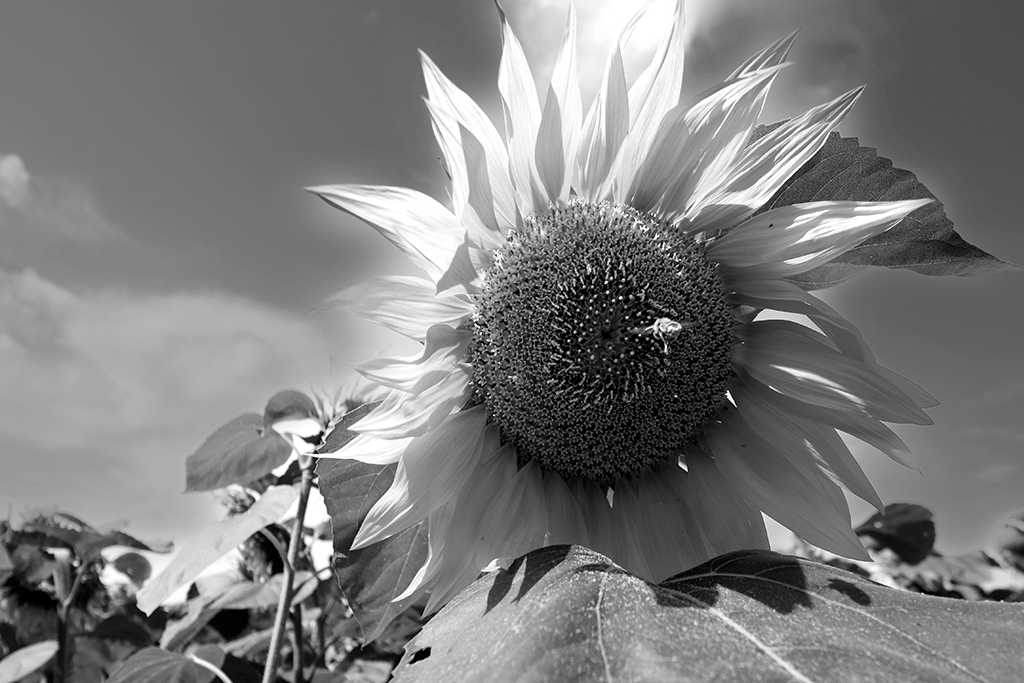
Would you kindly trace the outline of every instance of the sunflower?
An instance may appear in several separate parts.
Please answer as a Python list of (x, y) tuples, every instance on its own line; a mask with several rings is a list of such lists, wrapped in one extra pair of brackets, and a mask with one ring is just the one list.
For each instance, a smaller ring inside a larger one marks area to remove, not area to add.
[[(786, 279), (830, 261), (930, 201), (806, 203), (757, 212), (816, 151), (862, 92), (858, 88), (751, 139), (766, 96), (796, 36), (790, 35), (750, 58), (720, 85), (682, 101), (683, 11), (680, 1), (653, 61), (630, 87), (623, 74), (622, 49), (636, 18), (625, 27), (608, 59), (601, 88), (584, 118), (576, 71), (573, 7), (543, 106), (519, 42), (499, 9), (503, 45), (498, 80), (507, 134), (503, 137), (477, 104), (421, 53), (428, 112), (451, 177), (452, 210), (420, 192), (398, 187), (343, 185), (309, 188), (327, 202), (365, 221), (408, 255), (427, 277), (379, 277), (340, 293), (332, 302), (424, 344), (415, 358), (376, 358), (357, 367), (365, 377), (390, 389), (384, 401), (351, 428), (359, 435), (334, 456), (397, 466), (394, 482), (367, 514), (352, 547), (366, 547), (426, 520), (430, 552), (405, 595), (429, 591), (431, 611), (472, 581), (486, 564), (550, 544), (573, 543), (594, 548), (638, 575), (658, 581), (732, 549), (769, 547), (761, 511), (820, 548), (845, 556), (868, 559), (852, 529), (843, 488), (882, 509), (878, 496), (836, 430), (867, 442), (901, 463), (912, 464), (906, 445), (882, 422), (924, 424), (934, 399), (907, 379), (878, 365), (857, 329), (829, 306)], [(753, 319), (763, 308), (804, 316), (814, 327), (787, 320)]]

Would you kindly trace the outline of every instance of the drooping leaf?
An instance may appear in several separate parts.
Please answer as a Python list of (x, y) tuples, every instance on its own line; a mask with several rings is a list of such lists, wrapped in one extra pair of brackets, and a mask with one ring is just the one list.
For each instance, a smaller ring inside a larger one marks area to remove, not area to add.
[(304, 393), (294, 390), (285, 390), (278, 392), (268, 400), (264, 411), (263, 422), (264, 428), (269, 430), (277, 422), (284, 420), (289, 420), (312, 417), (319, 413), (313, 400)]
[(57, 640), (46, 640), (19, 649), (0, 660), (0, 683), (14, 683), (42, 667), (51, 660), (58, 650)]
[[(211, 609), (244, 609), (276, 607), (279, 601), (283, 584), (283, 574), (276, 574), (263, 583), (248, 581), (233, 584), (219, 595), (208, 598), (207, 607)], [(314, 573), (306, 571), (298, 571), (294, 576), (295, 591), (292, 601), (293, 605), (302, 602), (315, 592), (318, 583)]]
[(220, 428), (204, 441), (197, 451), (186, 459), (186, 492), (213, 490), (233, 484), (244, 484), (259, 479), (286, 462), (292, 451), (291, 445), (277, 432), (271, 429), (264, 429), (262, 416), (249, 412), (232, 420)]
[(281, 519), (298, 496), (298, 491), (293, 487), (271, 487), (246, 511), (209, 526), (185, 544), (162, 572), (151, 580), (137, 595), (139, 609), (148, 615), (178, 588), (193, 580), (201, 571), (226, 554), (258, 530)]
[(883, 513), (876, 513), (855, 529), (855, 533), (860, 537), (869, 550), (887, 548), (896, 554), (902, 562), (912, 565), (922, 562), (932, 550), (935, 540), (935, 525), (930, 510), (920, 505), (903, 503), (894, 503), (886, 506)]
[[(358, 550), (350, 550), (359, 527), (369, 510), (390, 486), (398, 465), (379, 466), (339, 459), (320, 459), (317, 466), (320, 490), (331, 519), (335, 554), (335, 571), (341, 587), (360, 625), (365, 641), (373, 640), (382, 633), (390, 621), (413, 603), (415, 595), (397, 602), (391, 601), (403, 592), (427, 558), (426, 530), (423, 524), (412, 527), (386, 540)], [(371, 410), (376, 404), (367, 404), (349, 413), (328, 437), (322, 451), (335, 452), (356, 435), (346, 428)]]
[[(114, 669), (106, 683), (209, 683), (217, 677), (214, 671), (183, 655), (166, 652), (154, 646), (142, 650), (127, 659)], [(224, 654), (215, 655), (216, 648), (203, 647), (195, 654), (219, 669), (224, 662)]]
[[(955, 231), (940, 202), (935, 202), (914, 211), (894, 226), (825, 264), (789, 279), (807, 289), (817, 289), (834, 285), (852, 277), (871, 265), (910, 269), (926, 275), (978, 275), (1019, 269), (1014, 265), (1003, 261), (968, 243)], [(894, 168), (890, 160), (879, 156), (874, 148), (860, 146), (858, 137), (845, 138), (833, 131), (819, 151), (793, 175), (761, 210), (814, 201), (889, 201), (935, 197), (910, 171)], [(764, 135), (779, 123), (756, 128), (752, 141)]]
[(160, 553), (170, 552), (173, 547), (171, 543), (145, 543), (126, 533), (119, 531), (100, 532), (88, 527), (83, 529), (67, 528), (53, 524), (40, 522), (27, 522), (13, 536), (18, 544), (35, 545), (39, 547), (59, 547), (74, 550), (79, 557), (85, 559), (94, 558), (102, 549), (113, 546), (119, 546)]
[(554, 546), (531, 552), (509, 566), (479, 579), (440, 611), (410, 643), (395, 676), (394, 682), (575, 681), (813, 681), (823, 683), (846, 681), (1024, 681), (1024, 605), (957, 601), (890, 589), (840, 569), (766, 551), (732, 552), (656, 585), (635, 577), (596, 552), (576, 546)]

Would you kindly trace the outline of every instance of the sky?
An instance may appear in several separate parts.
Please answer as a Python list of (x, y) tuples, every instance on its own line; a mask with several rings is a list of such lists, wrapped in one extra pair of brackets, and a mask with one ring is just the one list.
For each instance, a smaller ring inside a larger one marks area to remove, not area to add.
[[(488, 0), (356, 0), (291, 3), (256, 0), (60, 3), (44, 0), (4, 5), (0, 29), (0, 501), (15, 521), (35, 510), (59, 508), (99, 525), (117, 525), (145, 539), (184, 538), (220, 513), (209, 494), (184, 494), (184, 460), (213, 430), (240, 413), (257, 411), (277, 389), (323, 387), (343, 379), (347, 366), (398, 342), (355, 322), (305, 314), (327, 295), (375, 274), (413, 272), (410, 265), (378, 235), (302, 190), (305, 186), (349, 182), (409, 186), (445, 201), (446, 181), (426, 113), (417, 49), (421, 49), (496, 119), (500, 114), (495, 83), (500, 47), (496, 10)], [(686, 92), (692, 94), (726, 77), (743, 58), (798, 27), (802, 31), (764, 111), (764, 122), (792, 116), (863, 83), (869, 87), (840, 130), (913, 172), (941, 199), (961, 236), (1005, 260), (1024, 264), (1024, 234), (1018, 213), (1024, 153), (1019, 69), (1024, 5), (992, 2), (979, 6), (952, 0), (703, 0), (688, 3)], [(953, 553), (982, 547), (995, 523), (1024, 505), (1024, 363), (1020, 350), (1024, 273), (942, 279), (878, 268), (821, 295), (860, 327), (882, 363), (919, 382), (941, 400), (932, 426), (895, 428), (914, 450), (924, 474), (904, 470), (867, 448), (850, 441), (885, 502), (920, 502), (935, 511), (940, 548)], [(505, 0), (504, 6), (542, 85), (547, 82), (563, 29), (566, 0)], [(586, 102), (596, 90), (607, 50), (637, 2), (587, 0), (579, 3), (581, 81)], [(655, 15), (636, 30), (626, 62), (628, 77), (636, 75), (664, 23)], [(855, 500), (854, 522), (872, 512)]]

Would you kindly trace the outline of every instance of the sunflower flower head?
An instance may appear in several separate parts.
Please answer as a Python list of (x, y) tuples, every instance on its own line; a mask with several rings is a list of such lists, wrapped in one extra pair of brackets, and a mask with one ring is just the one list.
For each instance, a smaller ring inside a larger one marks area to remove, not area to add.
[[(380, 464), (398, 463), (394, 483), (368, 513), (352, 547), (365, 547), (426, 521), (429, 556), (404, 595), (430, 591), (429, 610), (446, 602), (495, 558), (514, 557), (546, 544), (575, 543), (596, 549), (636, 573), (658, 581), (732, 549), (768, 547), (762, 511), (826, 550), (853, 557), (867, 557), (851, 528), (843, 488), (881, 508), (880, 500), (836, 430), (855, 436), (905, 464), (912, 463), (905, 445), (883, 422), (927, 424), (932, 398), (912, 382), (878, 365), (857, 329), (837, 312), (787, 279), (830, 261), (929, 201), (807, 203), (759, 211), (787, 180), (814, 155), (861, 94), (858, 88), (752, 138), (765, 98), (796, 36), (791, 34), (748, 59), (720, 85), (683, 100), (683, 7), (679, 1), (654, 61), (630, 86), (623, 75), (622, 50), (634, 18), (610, 53), (599, 93), (584, 116), (576, 74), (574, 8), (543, 105), (517, 38), (501, 14), (503, 47), (498, 79), (507, 132), (502, 136), (476, 103), (423, 55), (427, 110), (452, 179), (452, 210), (416, 191), (393, 187), (346, 185), (312, 188), (321, 198), (372, 225), (423, 269), (427, 277), (380, 277), (340, 293), (333, 303), (422, 342), (422, 352), (411, 358), (377, 358), (357, 368), (366, 378), (390, 390), (380, 405), (351, 428), (360, 435), (333, 456)], [(763, 308), (806, 316), (808, 324), (754, 318)]]

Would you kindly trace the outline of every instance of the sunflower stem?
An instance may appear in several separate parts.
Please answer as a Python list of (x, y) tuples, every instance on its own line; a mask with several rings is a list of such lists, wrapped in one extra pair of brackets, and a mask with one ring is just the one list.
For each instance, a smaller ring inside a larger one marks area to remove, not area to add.
[[(297, 514), (294, 522), (284, 567), (283, 585), (271, 638), (271, 642), (262, 683), (273, 683), (280, 660), (280, 650), (291, 610), (291, 603), (294, 596), (294, 581), (295, 569), (302, 541), (305, 514), (313, 480), (314, 460), (311, 456), (299, 455), (299, 461), (302, 472)], [(300, 653), (296, 647), (295, 669), (297, 673), (295, 680), (301, 683), (302, 675), (302, 665), (298, 657)], [(301, 640), (301, 632), (297, 637), (297, 642)]]

